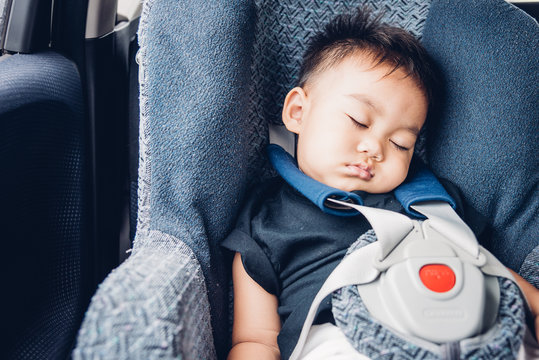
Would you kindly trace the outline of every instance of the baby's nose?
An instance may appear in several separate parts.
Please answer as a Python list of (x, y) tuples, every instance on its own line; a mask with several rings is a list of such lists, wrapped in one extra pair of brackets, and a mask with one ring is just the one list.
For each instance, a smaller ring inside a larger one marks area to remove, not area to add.
[(376, 161), (383, 161), (383, 148), (379, 140), (375, 139), (364, 139), (358, 143), (357, 148), (358, 152), (367, 154), (368, 157)]

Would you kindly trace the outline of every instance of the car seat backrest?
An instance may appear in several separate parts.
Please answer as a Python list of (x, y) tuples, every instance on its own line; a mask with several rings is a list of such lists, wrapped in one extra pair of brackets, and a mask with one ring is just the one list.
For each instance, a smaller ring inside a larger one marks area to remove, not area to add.
[(250, 66), (250, 51), (253, 40), (253, 22), (254, 8), (250, 1), (150, 1), (145, 1), (139, 31), (141, 84), (140, 93), (141, 107), (138, 222), (133, 254), (139, 249), (158, 245), (151, 233), (157, 231), (172, 236), (192, 250), (202, 270), (208, 290), (216, 347), (225, 352), (228, 330), (227, 308), (228, 268), (220, 253), (218, 243), (232, 227), (249, 179), (254, 177), (248, 164), (252, 146), (260, 141), (247, 118)]
[[(268, 141), (267, 124), (280, 121), (280, 107), (287, 90), (293, 86), (303, 51), (311, 34), (338, 13), (349, 11), (365, 2), (379, 11), (385, 10), (387, 19), (396, 19), (419, 36), (430, 1), (408, 2), (351, 1), (333, 2), (292, 1), (268, 2), (264, 1), (218, 2), (197, 1), (183, 2), (153, 0), (145, 3), (141, 20), (140, 38), (143, 82), (141, 86), (141, 163), (139, 167), (139, 216), (134, 252), (143, 245), (150, 230), (158, 230), (178, 238), (190, 247), (199, 261), (207, 283), (217, 347), (222, 347), (225, 342), (219, 339), (226, 331), (226, 308), (227, 268), (219, 254), (218, 243), (230, 231), (248, 184), (259, 180), (265, 169), (265, 147)], [(162, 17), (153, 14), (167, 14), (165, 24)]]

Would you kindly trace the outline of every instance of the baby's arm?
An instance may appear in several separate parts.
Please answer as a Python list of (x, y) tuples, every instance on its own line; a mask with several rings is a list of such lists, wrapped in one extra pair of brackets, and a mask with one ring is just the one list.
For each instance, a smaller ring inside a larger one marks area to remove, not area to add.
[(234, 320), (232, 338), (232, 348), (227, 359), (280, 359), (280, 354), (277, 342), (277, 336), (281, 327), (280, 318), (277, 311), (278, 303), (277, 297), (267, 292), (247, 274), (243, 266), (240, 253), (236, 253), (233, 262), (234, 312)]
[(524, 295), (529, 303), (531, 312), (535, 319), (535, 335), (538, 342), (539, 342), (539, 290), (532, 285), (519, 275), (515, 272), (509, 269), (515, 278)]

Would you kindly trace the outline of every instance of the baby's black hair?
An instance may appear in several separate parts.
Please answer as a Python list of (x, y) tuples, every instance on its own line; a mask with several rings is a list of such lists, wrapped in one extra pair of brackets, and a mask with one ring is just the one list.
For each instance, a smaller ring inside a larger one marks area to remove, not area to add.
[(414, 79), (425, 93), (428, 102), (432, 105), (435, 87), (437, 82), (432, 61), (424, 48), (414, 36), (405, 30), (382, 22), (381, 18), (383, 14), (376, 16), (366, 7), (359, 7), (356, 13), (339, 15), (326, 25), (323, 31), (315, 35), (310, 41), (303, 58), (298, 80), (298, 86), (304, 87), (309, 80), (311, 76), (336, 64), (354, 52), (361, 51), (372, 57), (373, 61), (373, 67), (383, 64), (389, 64), (392, 68), (388, 75), (401, 68), (406, 74)]

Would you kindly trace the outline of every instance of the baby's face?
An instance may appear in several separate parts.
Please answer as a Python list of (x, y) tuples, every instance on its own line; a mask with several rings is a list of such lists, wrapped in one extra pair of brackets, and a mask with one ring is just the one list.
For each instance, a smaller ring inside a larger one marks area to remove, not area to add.
[(332, 187), (347, 191), (360, 190), (372, 193), (384, 193), (395, 189), (406, 178), (418, 134), (425, 121), (428, 104), (424, 93), (412, 78), (408, 77), (399, 69), (390, 75), (386, 75), (390, 69), (385, 63), (372, 69), (372, 61), (350, 56), (340, 63), (312, 77), (305, 87), (292, 89), (285, 100), (282, 119), (289, 130), (298, 134), (297, 158), (300, 169), (309, 176)]

